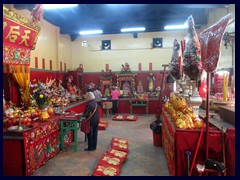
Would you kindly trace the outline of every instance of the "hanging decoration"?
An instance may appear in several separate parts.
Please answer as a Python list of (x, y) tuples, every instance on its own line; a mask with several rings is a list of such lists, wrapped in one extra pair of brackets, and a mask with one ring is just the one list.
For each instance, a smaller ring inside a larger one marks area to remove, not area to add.
[(30, 65), (30, 59), (31, 51), (32, 50), (21, 47), (15, 47), (3, 44), (3, 60), (4, 64), (21, 65)]
[(31, 15), (36, 19), (35, 22), (24, 17), (8, 9), (7, 7), (3, 6), (3, 66), (3, 72), (12, 74), (14, 79), (18, 84), (22, 99), (22, 102), (26, 105), (30, 102), (30, 94), (28, 85), (30, 80), (30, 54), (31, 50), (34, 50), (38, 39), (39, 33), (41, 28), (36, 24), (36, 20), (41, 20), (43, 11), (40, 11), (42, 7), (39, 5), (34, 8), (34, 13)]
[(169, 64), (169, 72), (172, 77), (176, 80), (179, 80), (181, 77), (181, 67), (182, 69), (181, 64), (181, 58), (179, 54), (180, 46), (177, 40), (178, 39), (174, 39), (173, 46), (173, 52), (171, 60)]
[(186, 75), (192, 80), (200, 80), (202, 72), (201, 56), (201, 52), (200, 45), (196, 31), (194, 26), (195, 26), (194, 20), (192, 16), (189, 16), (187, 20), (187, 42), (186, 47), (184, 52), (183, 65), (183, 70)]
[(210, 98), (210, 73), (214, 72), (217, 68), (219, 60), (220, 51), (222, 40), (223, 34), (232, 15), (228, 14), (227, 15), (211, 26), (203, 31), (199, 34), (199, 39), (201, 46), (201, 55), (202, 59), (201, 60), (203, 67), (203, 68), (207, 73), (207, 83), (206, 104), (206, 134), (205, 138), (206, 146), (206, 154), (205, 158), (208, 159), (209, 151), (209, 140), (208, 136), (209, 130), (209, 124)]
[(203, 31), (199, 34), (199, 40), (201, 44), (201, 56), (202, 56), (201, 60), (203, 67), (203, 69), (207, 72), (211, 73), (215, 71), (217, 69), (219, 61), (219, 58), (222, 41), (225, 30), (232, 15), (228, 14), (213, 25)]
[(43, 11), (44, 13), (43, 9), (43, 5), (41, 4), (36, 4), (31, 13), (32, 19), (33, 22), (36, 23), (41, 22), (43, 18)]
[(39, 34), (41, 28), (30, 20), (18, 14), (17, 14), (3, 6), (3, 44), (15, 47), (20, 47), (34, 50), (36, 45)]

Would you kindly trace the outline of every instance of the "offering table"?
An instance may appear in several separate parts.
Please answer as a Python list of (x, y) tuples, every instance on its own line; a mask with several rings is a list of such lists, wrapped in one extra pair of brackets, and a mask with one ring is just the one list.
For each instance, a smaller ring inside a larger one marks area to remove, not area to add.
[[(61, 150), (64, 151), (64, 138), (69, 132), (73, 130), (74, 138), (74, 152), (78, 151), (77, 150), (77, 132), (80, 128), (80, 125), (81, 121), (85, 118), (73, 115), (67, 115), (59, 118), (60, 120), (60, 127), (61, 133), (60, 138), (61, 146)], [(85, 137), (85, 142), (86, 140), (86, 135)]]
[(136, 98), (131, 98), (130, 101), (130, 113), (133, 114), (133, 107), (142, 107), (142, 106), (146, 107), (146, 114), (148, 114), (149, 108), (149, 102), (148, 98), (144, 99)]
[[(51, 158), (55, 156), (60, 150), (60, 144), (61, 146), (60, 137), (61, 133), (60, 128), (60, 119), (62, 115), (54, 115), (46, 121), (40, 121), (38, 120), (31, 123), (32, 128), (21, 131), (9, 131), (8, 128), (3, 127), (3, 176), (26, 176), (30, 175), (37, 169), (44, 164)], [(78, 110), (78, 113), (82, 113), (85, 108), (86, 101), (81, 101), (83, 102), (78, 102), (65, 107), (68, 112), (69, 108), (71, 112), (74, 109)], [(72, 130), (66, 134), (63, 145), (67, 145), (73, 141), (73, 132)]]
[[(162, 138), (163, 146), (168, 166), (170, 176), (188, 176), (188, 164), (186, 152), (188, 151), (191, 152), (190, 161), (190, 166), (192, 163), (198, 140), (200, 133), (200, 129), (180, 129), (176, 128), (172, 121), (170, 116), (163, 109), (162, 112), (163, 117), (162, 128)], [(215, 127), (210, 127), (208, 137), (209, 135), (209, 158), (216, 160), (223, 163), (223, 144), (222, 131), (221, 131)], [(226, 159), (227, 175), (231, 176), (235, 174), (235, 159), (234, 161), (235, 155), (235, 128), (233, 129), (228, 129), (224, 134), (225, 150), (225, 154), (227, 158)], [(196, 163), (204, 164), (205, 156), (205, 144), (206, 144), (204, 136), (205, 136), (205, 130), (204, 128), (203, 137), (200, 143), (200, 147), (196, 159)], [(193, 171), (192, 175), (198, 175), (196, 171)]]

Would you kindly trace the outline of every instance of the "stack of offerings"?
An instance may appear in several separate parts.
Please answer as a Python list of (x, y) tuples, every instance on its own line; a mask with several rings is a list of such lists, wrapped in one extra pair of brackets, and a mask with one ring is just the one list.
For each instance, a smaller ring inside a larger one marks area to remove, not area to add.
[(126, 159), (128, 155), (128, 140), (122, 138), (114, 137), (111, 141), (109, 146), (106, 152), (102, 154), (101, 158), (99, 160), (97, 165), (94, 170), (92, 174), (92, 176), (118, 176), (120, 173), (121, 166), (122, 164)]
[(115, 115), (112, 119), (112, 120), (119, 121), (136, 121), (138, 117), (134, 115)]
[(108, 121), (105, 120), (101, 120), (99, 121), (98, 130), (106, 130), (106, 128), (107, 128), (109, 124)]

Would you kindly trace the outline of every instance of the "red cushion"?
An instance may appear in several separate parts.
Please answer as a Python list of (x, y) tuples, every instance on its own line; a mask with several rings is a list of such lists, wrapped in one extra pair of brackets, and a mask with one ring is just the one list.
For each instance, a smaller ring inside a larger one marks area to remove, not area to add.
[(119, 169), (120, 169), (122, 163), (122, 159), (121, 159), (117, 157), (107, 153), (103, 153), (100, 159), (99, 160), (98, 164), (105, 164), (111, 166), (113, 166)]
[(107, 151), (107, 155), (108, 154), (112, 156), (114, 156), (122, 160), (122, 162), (125, 161), (128, 155), (128, 152), (121, 151), (116, 149), (111, 148), (111, 146), (110, 146)]
[(118, 176), (120, 173), (120, 169), (113, 166), (108, 165), (104, 164), (98, 163), (92, 174), (92, 176)]
[(103, 124), (107, 124), (108, 126), (109, 122), (105, 120), (100, 120), (99, 123)]
[(128, 152), (128, 144), (120, 143), (113, 142), (112, 144), (111, 142), (111, 147), (114, 149), (123, 151)]
[(121, 138), (117, 137), (113, 137), (111, 141), (111, 144), (114, 142), (118, 143), (122, 143), (128, 145), (128, 140)]
[(125, 120), (130, 121), (136, 121), (137, 120), (137, 116), (131, 115), (129, 115), (125, 117)]
[(112, 119), (117, 121), (121, 121), (125, 120), (125, 117), (127, 116), (123, 115), (115, 115)]
[(98, 130), (106, 130), (106, 126), (107, 128), (106, 124), (99, 124), (98, 126)]

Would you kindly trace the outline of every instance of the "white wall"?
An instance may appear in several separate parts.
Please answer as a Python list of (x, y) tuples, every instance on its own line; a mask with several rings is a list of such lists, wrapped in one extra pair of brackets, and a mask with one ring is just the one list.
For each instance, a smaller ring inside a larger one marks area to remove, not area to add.
[[(87, 36), (79, 36), (73, 43), (68, 35), (61, 35), (58, 27), (52, 25), (44, 20), (42, 21), (40, 35), (36, 47), (36, 49), (31, 52), (31, 67), (35, 68), (34, 61), (35, 57), (39, 57), (39, 68), (42, 68), (41, 58), (45, 58), (46, 64), (46, 69), (49, 69), (48, 64), (49, 59), (53, 61), (53, 70), (59, 70), (60, 61), (67, 64), (67, 69), (71, 70), (76, 68), (83, 63), (85, 72), (100, 72), (103, 68), (105, 71), (105, 64), (109, 64), (109, 68), (113, 71), (119, 71), (122, 64), (129, 63), (132, 70), (138, 70), (138, 63), (142, 63), (142, 70), (148, 70), (150, 61), (153, 65), (153, 70), (162, 70), (162, 64), (169, 64), (172, 54), (173, 41), (175, 37), (180, 42), (186, 35), (186, 31), (167, 31), (147, 33), (139, 33), (137, 38), (133, 38), (133, 34), (119, 34), (109, 35)], [(219, 20), (220, 18), (224, 16), (229, 12), (235, 16), (235, 5), (230, 5), (229, 10), (221, 8), (209, 11), (209, 24), (196, 32), (199, 34), (203, 30)], [(222, 44), (221, 51), (221, 56), (219, 62), (219, 68), (224, 68), (232, 67), (232, 64), (235, 64), (235, 47), (233, 53), (230, 46), (226, 49)], [(153, 49), (151, 48), (152, 38), (156, 38), (158, 37), (163, 38), (163, 48), (157, 48)], [(112, 50), (106, 50), (104, 51), (100, 50), (101, 40), (111, 40)], [(15, 12), (20, 14), (30, 19), (30, 11), (26, 10), (18, 10), (11, 8)], [(87, 47), (82, 47), (82, 41), (88, 40), (89, 46)]]
[[(169, 32), (139, 33), (137, 38), (133, 38), (133, 34), (119, 34), (109, 35), (87, 36), (82, 36), (77, 38), (73, 43), (72, 49), (73, 59), (73, 67), (77, 67), (81, 62), (84, 66), (85, 71), (89, 72), (98, 72), (105, 68), (105, 64), (109, 64), (109, 68), (113, 71), (121, 71), (121, 64), (129, 63), (131, 70), (138, 70), (138, 63), (142, 63), (142, 70), (148, 70), (150, 61), (153, 65), (153, 70), (158, 70), (162, 69), (162, 64), (168, 64), (171, 58), (173, 42), (174, 38), (176, 38), (180, 41), (184, 38), (185, 32), (181, 31), (182, 32)], [(152, 48), (152, 38), (158, 38), (156, 37), (163, 38), (163, 48)], [(111, 40), (111, 50), (101, 50), (101, 46), (102, 40)], [(88, 47), (82, 47), (82, 41), (88, 41)]]

